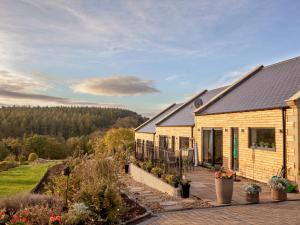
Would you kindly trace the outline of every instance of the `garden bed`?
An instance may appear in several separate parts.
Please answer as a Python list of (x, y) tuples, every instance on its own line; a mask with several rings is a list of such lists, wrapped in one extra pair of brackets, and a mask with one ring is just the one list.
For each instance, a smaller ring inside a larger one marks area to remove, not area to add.
[(172, 196), (176, 197), (180, 196), (180, 189), (178, 188), (176, 188), (165, 182), (161, 179), (131, 163), (130, 166), (130, 174), (133, 179), (139, 182), (157, 190)]

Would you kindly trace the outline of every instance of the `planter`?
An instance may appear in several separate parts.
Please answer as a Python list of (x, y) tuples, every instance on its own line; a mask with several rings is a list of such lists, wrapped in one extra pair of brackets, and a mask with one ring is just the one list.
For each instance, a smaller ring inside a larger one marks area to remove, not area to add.
[(181, 194), (182, 198), (189, 198), (190, 188), (190, 184), (188, 183), (186, 184), (181, 185)]
[(178, 188), (179, 184), (178, 183), (174, 183), (174, 187), (177, 188)]
[(286, 201), (287, 199), (287, 193), (286, 191), (281, 189), (277, 190), (271, 189), (271, 194), (272, 200), (281, 201)]
[(158, 178), (161, 178), (162, 174), (157, 174)]
[(259, 203), (259, 192), (257, 193), (252, 194), (246, 193), (246, 200), (251, 203)]
[(125, 173), (128, 174), (129, 172), (129, 164), (125, 164), (124, 169), (125, 169)]
[(215, 181), (217, 201), (220, 204), (230, 204), (232, 200), (233, 190), (233, 178), (227, 179), (216, 178)]

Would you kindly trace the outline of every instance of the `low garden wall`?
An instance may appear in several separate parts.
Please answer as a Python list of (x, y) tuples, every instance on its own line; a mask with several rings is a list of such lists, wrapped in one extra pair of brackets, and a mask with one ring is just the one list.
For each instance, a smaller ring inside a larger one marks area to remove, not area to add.
[(172, 196), (176, 197), (180, 196), (180, 192), (179, 188), (176, 188), (168, 184), (162, 180), (155, 176), (149, 173), (135, 165), (131, 163), (130, 166), (129, 172), (132, 178), (138, 182), (142, 183), (152, 188)]

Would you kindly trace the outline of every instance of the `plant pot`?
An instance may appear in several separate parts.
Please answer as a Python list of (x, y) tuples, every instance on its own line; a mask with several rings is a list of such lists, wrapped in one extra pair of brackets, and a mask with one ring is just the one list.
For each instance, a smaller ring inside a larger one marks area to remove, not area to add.
[(161, 174), (157, 174), (158, 178), (161, 178), (162, 175)]
[(252, 194), (246, 193), (246, 199), (248, 202), (255, 203), (259, 203), (259, 192)]
[(287, 193), (286, 191), (281, 189), (279, 190), (277, 190), (271, 189), (271, 194), (272, 200), (281, 201), (286, 201), (287, 199)]
[(181, 187), (181, 194), (182, 198), (189, 198), (190, 188), (190, 184), (188, 183), (186, 184), (182, 184)]
[(230, 204), (232, 200), (233, 190), (233, 178), (229, 179), (224, 179), (216, 178), (215, 181), (216, 194), (217, 198), (217, 202), (220, 204)]
[(179, 184), (178, 183), (174, 183), (174, 187), (177, 188), (178, 188)]
[(124, 169), (125, 169), (125, 173), (128, 174), (129, 172), (129, 164), (125, 164)]

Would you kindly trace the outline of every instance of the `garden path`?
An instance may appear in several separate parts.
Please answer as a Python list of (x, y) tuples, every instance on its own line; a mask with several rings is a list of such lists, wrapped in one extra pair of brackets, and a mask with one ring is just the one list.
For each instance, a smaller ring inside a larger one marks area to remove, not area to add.
[(118, 176), (122, 184), (121, 190), (128, 196), (139, 204), (143, 206), (147, 209), (154, 213), (186, 209), (205, 208), (212, 206), (205, 201), (204, 201), (196, 197), (192, 197), (187, 199), (184, 199), (177, 197), (170, 196), (166, 194), (151, 188), (147, 186), (132, 179), (129, 175), (123, 173)]

